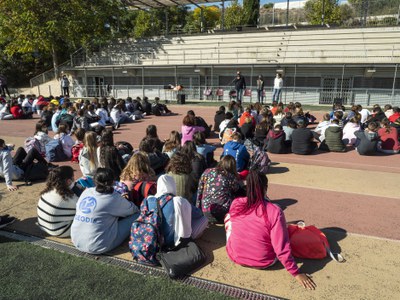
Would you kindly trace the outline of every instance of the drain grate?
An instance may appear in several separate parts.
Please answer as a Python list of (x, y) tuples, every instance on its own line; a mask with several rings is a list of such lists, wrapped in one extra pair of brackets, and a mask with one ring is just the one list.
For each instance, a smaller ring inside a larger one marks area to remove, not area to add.
[[(144, 265), (114, 257), (105, 255), (97, 256), (84, 253), (71, 246), (57, 242), (23, 234), (21, 233), (0, 230), (0, 235), (15, 240), (24, 241), (45, 248), (55, 250), (76, 256), (88, 258), (125, 269), (141, 275), (148, 275), (168, 278), (167, 274), (163, 269)], [(217, 292), (234, 298), (250, 300), (279, 300), (284, 299), (273, 296), (252, 291), (196, 277), (189, 276), (182, 279), (176, 280), (182, 283), (188, 285), (204, 290)]]

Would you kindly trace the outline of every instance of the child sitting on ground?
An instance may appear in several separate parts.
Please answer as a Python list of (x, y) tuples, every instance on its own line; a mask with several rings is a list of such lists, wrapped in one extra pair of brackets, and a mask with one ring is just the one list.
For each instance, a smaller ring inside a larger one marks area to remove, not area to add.
[(376, 131), (378, 127), (377, 123), (373, 122), (370, 122), (367, 128), (363, 131), (359, 131), (355, 132), (355, 136), (357, 137), (356, 146), (356, 148), (357, 152), (361, 155), (375, 155), (377, 148), (379, 137)]
[(276, 126), (275, 124), (274, 130), (270, 130), (266, 138), (266, 148), (269, 153), (270, 153), (282, 154), (290, 152), (287, 146), (285, 133), (281, 125), (277, 124)]
[(70, 237), (70, 230), (75, 214), (78, 198), (70, 188), (74, 182), (74, 170), (69, 166), (61, 166), (51, 170), (47, 179), (45, 189), (41, 192), (41, 196), (37, 206), (38, 223), (39, 227), (48, 234), (52, 236), (63, 237)]
[(247, 184), (247, 197), (236, 198), (233, 202), (225, 219), (225, 224), (227, 240), (226, 247), (229, 258), (234, 262), (240, 265), (260, 269), (265, 269), (271, 267), (279, 260), (289, 273), (305, 288), (313, 290), (316, 286), (312, 279), (308, 275), (300, 273), (295, 261), (291, 254), (289, 238), (284, 214), (279, 207), (271, 203), (266, 196), (267, 192), (268, 182), (267, 178), (264, 174), (251, 170), (246, 180)]
[(339, 124), (339, 119), (333, 119), (330, 125), (326, 128), (325, 133), (325, 139), (320, 145), (319, 149), (323, 151), (340, 152), (344, 152), (345, 150), (345, 146), (342, 141), (343, 137), (343, 131)]
[(378, 151), (381, 152), (389, 154), (394, 154), (399, 153), (400, 149), (400, 145), (398, 132), (396, 128), (392, 126), (390, 126), (390, 121), (386, 118), (384, 119), (383, 119), (381, 123), (381, 127), (378, 131), (378, 134), (381, 141), (381, 143), (378, 143)]

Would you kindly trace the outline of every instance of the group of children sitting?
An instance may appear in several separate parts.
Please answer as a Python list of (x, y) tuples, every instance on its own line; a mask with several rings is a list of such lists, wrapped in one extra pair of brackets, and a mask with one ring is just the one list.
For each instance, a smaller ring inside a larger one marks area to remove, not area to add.
[[(354, 145), (360, 154), (371, 154), (365, 149), (363, 135), (369, 141), (377, 140), (374, 136), (379, 136), (381, 143), (376, 149), (387, 150), (385, 135), (393, 134), (398, 146), (399, 109), (386, 107), (384, 112), (378, 107), (374, 107), (373, 113), (363, 119), (368, 113), (354, 106), (348, 114), (338, 107), (331, 115), (327, 114), (313, 132), (306, 126), (315, 120), (310, 115), (303, 112), (300, 103), (290, 104), (286, 107), (275, 102), (270, 109), (260, 105), (250, 106), (242, 113), (236, 103), (230, 102), (227, 112), (222, 106), (216, 114), (214, 128), (219, 135), (224, 148), (218, 163), (213, 156), (217, 146), (206, 143), (206, 138), (210, 133), (210, 128), (203, 118), (190, 111), (184, 116), (180, 130), (173, 130), (166, 141), (159, 140), (156, 126), (149, 124), (136, 152), (128, 142), (120, 141), (115, 143), (112, 129), (92, 130), (73, 118), (71, 127), (61, 120), (57, 126), (55, 139), (59, 139), (65, 156), (79, 164), (83, 177), (76, 180), (72, 167), (51, 165), (42, 157), (52, 139), (47, 134), (48, 124), (43, 119), (37, 123), (32, 146), (27, 152), (21, 148), (11, 158), (11, 148), (0, 139), (0, 173), (5, 179), (9, 190), (15, 190), (11, 180), (20, 178), (35, 159), (50, 168), (45, 188), (41, 193), (37, 210), (39, 227), (49, 235), (61, 237), (70, 237), (74, 245), (81, 251), (93, 254), (101, 254), (116, 248), (130, 236), (133, 245), (131, 227), (139, 216), (144, 203), (156, 210), (157, 203), (166, 203), (160, 207), (162, 211), (161, 234), (167, 247), (178, 246), (183, 239), (200, 237), (210, 224), (225, 222), (227, 243), (226, 248), (229, 258), (236, 263), (245, 266), (264, 269), (270, 267), (279, 260), (285, 267), (305, 288), (314, 289), (316, 284), (306, 275), (301, 274), (290, 252), (290, 244), (284, 214), (279, 207), (271, 203), (267, 197), (268, 180), (260, 165), (249, 163), (253, 147), (261, 147), (273, 153), (287, 153), (290, 149), (293, 153), (308, 154), (315, 150), (319, 141), (321, 150), (344, 151), (339, 146)], [(105, 101), (92, 101), (84, 112), (105, 108)], [(73, 128), (74, 141), (68, 128)], [(340, 143), (334, 137), (340, 135)]]
[[(209, 223), (227, 223), (227, 251), (230, 258), (240, 265), (258, 268), (267, 268), (279, 260), (294, 277), (306, 288), (314, 289), (315, 285), (309, 277), (300, 273), (289, 250), (290, 246), (283, 212), (267, 199), (267, 178), (255, 164), (249, 169), (247, 161), (250, 154), (241, 145), (239, 133), (233, 134), (233, 138), (225, 144), (226, 148), (218, 163), (214, 158), (215, 146), (207, 144), (206, 135), (210, 134), (210, 128), (202, 118), (190, 110), (184, 118), (180, 132), (172, 131), (166, 142), (159, 139), (156, 126), (149, 124), (136, 152), (129, 143), (121, 141), (115, 144), (112, 129), (94, 130), (78, 125), (71, 136), (69, 125), (60, 120), (55, 138), (59, 140), (65, 155), (79, 164), (83, 177), (76, 180), (72, 167), (51, 165), (45, 188), (41, 193), (37, 210), (39, 227), (49, 235), (61, 237), (70, 237), (74, 245), (81, 251), (94, 254), (102, 254), (118, 246), (131, 235), (131, 227), (140, 214), (143, 201), (154, 208), (158, 201), (166, 204), (161, 207), (163, 218), (160, 230), (166, 247), (175, 247), (188, 238), (196, 239), (205, 231)], [(12, 180), (24, 175), (24, 166), (36, 160), (45, 165), (49, 163), (42, 157), (52, 140), (47, 133), (48, 125), (42, 120), (37, 123), (34, 136), (27, 156), (34, 158), (27, 162), (13, 161), (9, 147), (0, 139), (1, 165), (5, 166), (0, 171), (9, 187), (13, 187)], [(248, 236), (246, 241), (239, 237), (242, 230), (255, 222), (259, 225), (252, 236)], [(260, 251), (255, 252), (242, 248), (245, 243)], [(242, 160), (242, 154), (236, 156), (235, 151), (246, 151)], [(247, 176), (239, 176), (239, 172), (247, 169)], [(156, 202), (149, 204), (151, 194)], [(231, 143), (237, 143), (238, 149), (234, 147)], [(21, 171), (14, 176), (15, 169)], [(17, 153), (25, 149), (19, 148)]]
[(374, 155), (377, 151), (389, 154), (399, 153), (400, 149), (399, 137), (400, 125), (400, 108), (387, 105), (383, 109), (378, 105), (374, 106), (372, 112), (359, 105), (353, 105), (350, 111), (346, 111), (344, 106), (338, 105), (329, 113), (324, 114), (323, 119), (315, 128), (310, 128), (316, 118), (304, 112), (300, 103), (289, 103), (286, 107), (281, 103), (273, 103), (271, 108), (259, 104), (249, 105), (243, 112), (233, 100), (226, 111), (224, 106), (220, 107), (214, 118), (214, 130), (219, 131), (219, 135), (222, 145), (234, 139), (234, 133), (240, 134), (240, 138), (246, 146), (254, 144), (263, 147), (266, 151), (277, 154), (292, 153), (304, 155), (311, 154), (316, 150), (338, 152), (344, 152), (353, 148), (361, 155)]

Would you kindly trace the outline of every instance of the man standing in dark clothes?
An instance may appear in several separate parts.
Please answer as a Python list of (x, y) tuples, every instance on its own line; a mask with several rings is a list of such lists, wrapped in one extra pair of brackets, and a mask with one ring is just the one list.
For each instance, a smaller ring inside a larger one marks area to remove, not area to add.
[(297, 121), (298, 128), (293, 131), (292, 136), (292, 152), (296, 154), (305, 155), (311, 154), (317, 147), (317, 143), (313, 141), (314, 138), (312, 133), (310, 129), (306, 128), (306, 126), (305, 122), (301, 119)]
[(246, 89), (246, 85), (245, 78), (241, 75), (240, 71), (237, 71), (237, 73), (236, 77), (233, 81), (233, 82), (235, 86), (237, 101), (239, 104), (240, 106), (242, 101), (243, 90)]
[(10, 97), (10, 93), (8, 89), (7, 80), (7, 78), (2, 74), (0, 74), (0, 96), (2, 95), (6, 95), (7, 93), (8, 97)]

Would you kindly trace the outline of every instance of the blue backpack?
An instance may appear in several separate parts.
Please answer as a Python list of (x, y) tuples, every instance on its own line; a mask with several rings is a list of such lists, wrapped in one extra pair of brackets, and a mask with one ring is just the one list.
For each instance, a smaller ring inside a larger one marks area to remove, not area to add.
[[(155, 255), (160, 251), (160, 247), (163, 243), (163, 238), (161, 233), (162, 215), (162, 209), (169, 201), (173, 199), (173, 195), (167, 194), (157, 198), (154, 196), (150, 196), (144, 199), (140, 207), (140, 216), (132, 223), (129, 245), (133, 258), (138, 261), (136, 262), (154, 265), (158, 265), (159, 263)], [(154, 201), (158, 203), (153, 209), (149, 209), (148, 201)]]
[(64, 161), (68, 159), (63, 150), (61, 139), (54, 139), (52, 140), (46, 144), (45, 149), (46, 147), (46, 159), (50, 162), (55, 162)]

